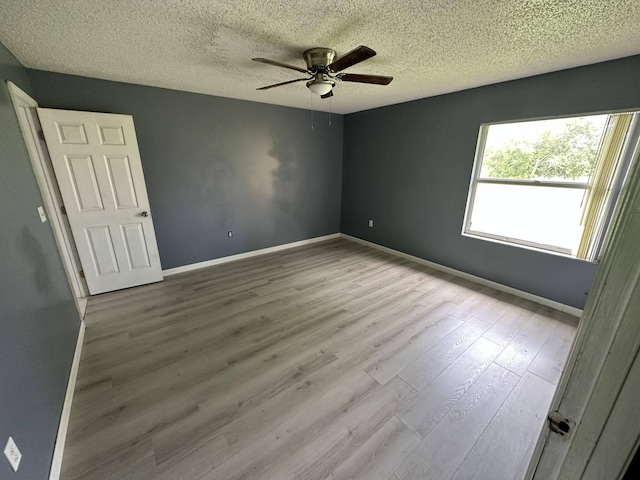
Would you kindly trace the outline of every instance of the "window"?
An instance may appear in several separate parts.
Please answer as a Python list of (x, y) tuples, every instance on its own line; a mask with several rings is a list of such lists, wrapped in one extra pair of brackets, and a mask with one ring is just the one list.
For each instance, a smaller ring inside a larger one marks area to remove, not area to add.
[(590, 261), (597, 261), (609, 221), (634, 153), (640, 129), (637, 112), (630, 112), (497, 124), (481, 125), (463, 230), (464, 235), (499, 241), (563, 254)]

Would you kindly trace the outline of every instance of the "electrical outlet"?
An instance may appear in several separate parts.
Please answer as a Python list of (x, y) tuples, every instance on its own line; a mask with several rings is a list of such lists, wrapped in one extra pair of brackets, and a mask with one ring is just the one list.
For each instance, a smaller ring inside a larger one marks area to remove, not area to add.
[(43, 223), (47, 221), (47, 218), (43, 207), (41, 206), (40, 205), (37, 209), (38, 213), (40, 217), (41, 222)]
[(368, 226), (371, 227), (373, 227), (374, 226), (374, 222), (371, 218), (368, 222)]
[(14, 471), (15, 472), (17, 471), (22, 457), (22, 455), (19, 450), (12, 437), (9, 437), (6, 445), (4, 451), (4, 455), (5, 455)]
[(233, 233), (232, 231), (228, 231), (228, 237), (231, 238), (233, 237)]

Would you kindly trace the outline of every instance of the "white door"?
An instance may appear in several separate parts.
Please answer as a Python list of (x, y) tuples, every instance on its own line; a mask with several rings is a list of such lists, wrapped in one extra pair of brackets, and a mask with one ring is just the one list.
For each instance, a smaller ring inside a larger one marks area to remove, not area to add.
[(162, 272), (132, 116), (123, 115), (37, 108), (38, 113), (61, 194), (90, 293), (96, 294), (154, 282), (162, 280)]
[(560, 427), (560, 434), (545, 428), (540, 436), (527, 477), (537, 480), (613, 480), (622, 478), (640, 442), (640, 308), (640, 159), (636, 148), (635, 162), (630, 173), (612, 229), (609, 241), (589, 296), (571, 354), (560, 381), (550, 412)]

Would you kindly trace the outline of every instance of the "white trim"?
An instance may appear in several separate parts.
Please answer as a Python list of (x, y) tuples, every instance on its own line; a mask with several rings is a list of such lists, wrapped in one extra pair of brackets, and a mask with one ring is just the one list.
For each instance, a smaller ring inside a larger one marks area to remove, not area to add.
[[(640, 152), (636, 152), (627, 180), (620, 194), (620, 205), (611, 221), (609, 239), (590, 291), (584, 313), (565, 368), (560, 378), (550, 408), (576, 423), (568, 438), (555, 435), (545, 428), (541, 431), (525, 478), (547, 480), (576, 480), (582, 478), (622, 478), (624, 469), (638, 447), (637, 440), (640, 436), (640, 425), (637, 421), (637, 398), (640, 391), (640, 369), (634, 368), (640, 349), (640, 332), (637, 321), (640, 316), (640, 264), (637, 253), (637, 239), (640, 235)], [(620, 420), (627, 423), (622, 428)]]
[(375, 249), (433, 268), (482, 285), (488, 286), (495, 289), (539, 304), (544, 305), (580, 318), (583, 311), (577, 308), (520, 290), (470, 274), (448, 267), (408, 254), (371, 242), (342, 233), (339, 235), (345, 239), (368, 246)]
[[(25, 104), (24, 106), (31, 108), (37, 108), (38, 106), (37, 102), (27, 94), (11, 81), (7, 81), (7, 85), (10, 93), (12, 97), (13, 102), (14, 98), (18, 99)], [(17, 105), (14, 101), (14, 109), (22, 107), (22, 105)]]
[(75, 388), (79, 365), (82, 350), (85, 331), (85, 322), (81, 321), (74, 355), (68, 382), (55, 445), (50, 472), (49, 480), (59, 480), (60, 476), (66, 438)]
[(580, 259), (559, 249), (553, 249), (557, 247), (547, 246), (539, 247), (534, 244), (529, 244), (524, 240), (516, 239), (512, 239), (508, 237), (501, 237), (488, 233), (478, 232), (470, 230), (462, 233), (462, 236), (478, 240), (487, 241), (507, 246), (525, 249), (546, 254), (559, 256), (587, 263), (597, 263), (597, 261)]
[(476, 148), (469, 188), (462, 228), (462, 235), (470, 228), (471, 217), (475, 200), (476, 185), (477, 185), (476, 181), (479, 176), (481, 160), (484, 155), (485, 146), (488, 133), (488, 124), (480, 125)]
[(88, 296), (86, 284), (79, 274), (81, 268), (73, 240), (61, 212), (61, 205), (56, 194), (57, 184), (49, 170), (48, 161), (48, 154), (41, 146), (38, 136), (39, 125), (33, 123), (38, 121), (35, 112), (32, 119), (27, 111), (38, 107), (37, 102), (12, 82), (6, 81), (7, 85), (22, 135), (42, 197), (65, 271), (81, 317), (83, 316), (82, 305), (78, 300)]
[(87, 297), (83, 297), (83, 298), (76, 299), (77, 304), (81, 319), (84, 319), (88, 302), (88, 298)]
[(557, 188), (578, 189), (586, 190), (590, 187), (589, 183), (581, 182), (560, 181), (540, 180), (524, 180), (514, 179), (492, 178), (477, 178), (476, 183), (494, 184), (501, 185), (520, 186), (543, 187)]
[(336, 233), (323, 236), (275, 246), (234, 255), (218, 258), (202, 262), (182, 266), (163, 270), (163, 274), (165, 277), (208, 267), (262, 255), (298, 247), (341, 237), (341, 233)]

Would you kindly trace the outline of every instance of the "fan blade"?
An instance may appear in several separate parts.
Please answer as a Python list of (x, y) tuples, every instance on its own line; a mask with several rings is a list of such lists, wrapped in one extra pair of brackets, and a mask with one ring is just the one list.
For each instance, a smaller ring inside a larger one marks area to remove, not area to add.
[(310, 73), (305, 69), (304, 69), (294, 66), (267, 59), (261, 58), (254, 58), (251, 60), (255, 61), (275, 66), (277, 66), (297, 71), (303, 73)]
[(360, 46), (336, 60), (327, 67), (334, 72), (338, 72), (374, 56), (376, 55), (376, 52), (368, 47), (364, 46)]
[(309, 78), (300, 78), (302, 79), (297, 79), (289, 81), (279, 83), (257, 88), (257, 90), (264, 90), (273, 88), (293, 83), (303, 81), (307, 81), (311, 79)]
[(371, 84), (388, 85), (393, 79), (393, 77), (387, 76), (374, 75), (352, 74), (345, 73), (337, 76), (340, 80), (348, 82), (366, 83)]
[(333, 96), (333, 92), (331, 89), (327, 94), (321, 95), (321, 99), (324, 99), (329, 98)]

